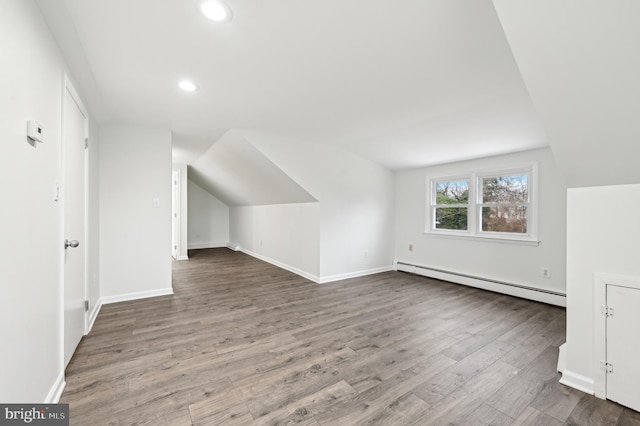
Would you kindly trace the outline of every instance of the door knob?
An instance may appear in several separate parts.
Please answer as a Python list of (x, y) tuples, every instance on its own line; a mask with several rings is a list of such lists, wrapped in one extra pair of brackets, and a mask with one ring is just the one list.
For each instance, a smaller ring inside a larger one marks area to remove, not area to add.
[(72, 240), (70, 241), (65, 239), (64, 248), (67, 249), (68, 247), (75, 248), (79, 246), (79, 242), (76, 240)]

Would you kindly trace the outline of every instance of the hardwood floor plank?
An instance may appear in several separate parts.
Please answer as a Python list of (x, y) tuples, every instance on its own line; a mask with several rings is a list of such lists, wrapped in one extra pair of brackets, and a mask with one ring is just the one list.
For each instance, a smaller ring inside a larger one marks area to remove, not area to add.
[(240, 425), (252, 422), (253, 418), (246, 405), (232, 386), (224, 391), (205, 395), (205, 398), (188, 405), (189, 412), (194, 425), (201, 425), (236, 424)]
[(100, 386), (105, 383), (111, 383), (115, 384), (127, 379), (137, 374), (142, 374), (154, 366), (171, 360), (171, 350), (163, 350), (161, 351), (130, 359), (124, 359), (117, 363), (113, 363), (99, 366), (94, 369), (84, 370), (78, 373), (68, 375), (74, 379), (67, 382), (64, 393), (68, 395), (78, 392), (82, 392)]
[(608, 401), (603, 401), (560, 385), (555, 371), (559, 345), (565, 340), (565, 309), (401, 272), (389, 272), (320, 285), (228, 248), (191, 251), (189, 261), (173, 262), (174, 295), (104, 305), (89, 336), (83, 338), (66, 371), (67, 386), (60, 401), (70, 403), (71, 425), (229, 425), (346, 425), (517, 424), (524, 425), (601, 424), (640, 424), (640, 414)]
[(377, 385), (360, 392), (352, 397), (338, 401), (327, 411), (317, 416), (318, 423), (325, 425), (342, 424), (351, 424), (366, 423), (367, 420), (375, 417), (421, 383), (456, 362), (442, 355), (437, 354), (408, 370), (401, 371), (389, 379), (380, 381)]
[(281, 376), (279, 372), (275, 375), (270, 373), (268, 379), (260, 378), (244, 385), (236, 384), (238, 390), (245, 400), (254, 417), (261, 417), (269, 413), (294, 402), (298, 399), (317, 392), (328, 386), (335, 384), (336, 378), (341, 376), (335, 372), (345, 368), (357, 354), (348, 348), (338, 353), (330, 354), (323, 354), (313, 359), (317, 361), (310, 365), (304, 365), (295, 364), (288, 374)]
[(297, 400), (281, 408), (256, 419), (256, 424), (263, 425), (304, 424), (318, 424), (314, 417), (330, 409), (333, 404), (338, 400), (347, 398), (351, 395), (356, 393), (356, 390), (343, 380), (329, 386), (325, 387), (317, 392)]
[(485, 369), (501, 358), (513, 348), (511, 346), (503, 342), (494, 341), (467, 357), (461, 361), (454, 364), (446, 370), (437, 375), (414, 390), (415, 394), (426, 402), (431, 405), (442, 399), (463, 385)]
[[(110, 419), (108, 423), (103, 423), (110, 425), (127, 425), (154, 426), (162, 424), (176, 426), (189, 426), (193, 424), (188, 409), (175, 407), (168, 404), (154, 404), (148, 407), (142, 406), (137, 406), (125, 411), (113, 413), (109, 415)], [(72, 424), (85, 425), (95, 424), (94, 418), (90, 414), (85, 417), (74, 420)], [(80, 422), (75, 422), (80, 419)]]
[(517, 348), (505, 357), (505, 361), (510, 363), (515, 366), (520, 368), (525, 366), (539, 356), (545, 350), (550, 346), (557, 347), (563, 343), (559, 336), (562, 336), (566, 327), (565, 318), (561, 318), (552, 321), (539, 331), (535, 333), (515, 347)]
[(523, 369), (519, 374), (514, 377), (498, 391), (488, 398), (488, 404), (513, 418), (517, 418), (538, 396), (541, 391), (545, 388), (545, 384), (552, 380), (559, 380), (559, 375), (555, 371), (555, 366), (557, 363), (557, 348), (549, 345), (534, 361)]
[(393, 411), (394, 416), (390, 417), (388, 424), (408, 424), (411, 419), (418, 417), (428, 410), (430, 408), (428, 404), (416, 396), (412, 393), (408, 393), (395, 401), (388, 408)]
[(563, 423), (554, 418), (539, 411), (534, 408), (529, 406), (522, 412), (518, 418), (516, 418), (513, 424), (515, 426), (559, 426), (563, 424)]
[(554, 378), (545, 382), (542, 389), (530, 405), (533, 407), (562, 422), (566, 421), (570, 414), (575, 408), (582, 396), (583, 392), (570, 388), (559, 383), (558, 378)]
[[(453, 359), (460, 361), (494, 341), (498, 337), (519, 324), (515, 321), (497, 319), (499, 320), (492, 321), (481, 330), (476, 333), (470, 332), (465, 333), (454, 336), (458, 341), (442, 352)], [(509, 345), (510, 349), (513, 346)]]
[(640, 413), (625, 407), (624, 406), (622, 412), (620, 415), (617, 424), (619, 426), (640, 426)]
[(498, 360), (458, 388), (444, 397), (439, 399), (426, 411), (419, 416), (409, 419), (411, 425), (434, 424), (454, 424), (458, 422), (473, 421), (473, 412), (486, 402), (486, 397), (502, 387), (506, 383), (514, 377), (518, 372), (513, 366)]
[(551, 308), (541, 304), (537, 304), (538, 312), (527, 318), (517, 326), (512, 328), (512, 329), (498, 338), (498, 340), (506, 342), (514, 346), (520, 345), (526, 340), (543, 329), (552, 321), (557, 318), (564, 318), (564, 310), (557, 308), (556, 309), (558, 313), (554, 315), (550, 315), (549, 309), (542, 309), (545, 308)]
[(483, 403), (460, 422), (461, 425), (469, 426), (476, 425), (509, 425), (513, 424), (513, 419), (499, 411), (488, 405)]
[(571, 413), (565, 424), (570, 425), (599, 426), (616, 425), (625, 408), (617, 404), (595, 398), (588, 395), (583, 395), (576, 407)]

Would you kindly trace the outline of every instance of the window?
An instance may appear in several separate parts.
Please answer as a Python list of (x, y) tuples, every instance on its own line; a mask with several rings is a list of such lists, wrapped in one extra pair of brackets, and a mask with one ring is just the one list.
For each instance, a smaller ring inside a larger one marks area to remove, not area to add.
[(468, 227), (469, 185), (469, 180), (450, 180), (446, 181), (436, 181), (434, 185), (435, 191), (434, 218), (435, 216), (434, 229), (461, 230), (467, 231)]
[(537, 176), (536, 164), (526, 167), (460, 175), (452, 177), (436, 177), (427, 180), (427, 221), (426, 232), (443, 235), (533, 241), (537, 239), (536, 206), (535, 192)]
[(481, 232), (501, 232), (521, 234), (527, 234), (527, 210), (529, 202), (528, 189), (528, 173), (515, 175), (479, 177), (479, 186), (481, 190), (479, 204), (481, 211)]

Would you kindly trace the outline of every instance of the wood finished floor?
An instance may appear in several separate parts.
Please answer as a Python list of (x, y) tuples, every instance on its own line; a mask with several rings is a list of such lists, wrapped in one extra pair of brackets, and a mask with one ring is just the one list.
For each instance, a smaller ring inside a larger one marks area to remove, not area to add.
[(66, 372), (67, 384), (61, 402), (70, 403), (71, 425), (219, 425), (228, 424), (251, 425), (276, 424), (327, 425), (379, 424), (384, 425), (479, 424), (506, 425), (640, 425), (640, 413), (560, 385), (556, 365), (559, 345), (565, 341), (565, 309), (408, 274), (393, 272), (319, 285), (238, 252), (222, 249), (191, 251), (189, 261), (174, 262), (173, 274), (175, 295), (103, 306), (91, 333), (83, 339)]

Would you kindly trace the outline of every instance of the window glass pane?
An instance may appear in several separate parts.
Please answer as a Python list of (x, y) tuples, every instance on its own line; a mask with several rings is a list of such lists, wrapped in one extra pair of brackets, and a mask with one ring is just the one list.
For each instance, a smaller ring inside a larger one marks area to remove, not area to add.
[(509, 203), (528, 202), (528, 174), (522, 174), (516, 175), (501, 176), (486, 178), (482, 178), (482, 203)]
[(491, 232), (527, 233), (527, 210), (526, 206), (501, 206), (497, 207), (482, 207), (482, 231)]
[(437, 207), (435, 210), (435, 228), (438, 229), (461, 230), (467, 230), (467, 224), (468, 208), (464, 207)]
[(468, 204), (469, 198), (469, 180), (459, 180), (457, 181), (445, 181), (436, 183), (436, 204)]

